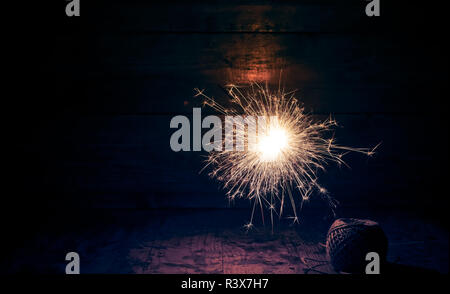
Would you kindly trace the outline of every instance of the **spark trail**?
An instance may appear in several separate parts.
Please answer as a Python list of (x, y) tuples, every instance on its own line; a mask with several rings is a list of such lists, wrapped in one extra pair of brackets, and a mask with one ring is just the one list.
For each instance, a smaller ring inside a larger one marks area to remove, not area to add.
[(204, 90), (195, 89), (197, 97), (203, 97), (203, 104), (226, 116), (259, 117), (265, 118), (265, 126), (248, 125), (247, 129), (243, 127), (236, 127), (234, 135), (248, 137), (247, 132), (251, 128), (258, 129), (255, 148), (249, 148), (248, 143), (244, 151), (213, 151), (209, 153), (205, 167), (211, 167), (210, 176), (219, 180), (227, 191), (227, 195), (230, 200), (240, 197), (246, 198), (253, 201), (251, 217), (249, 223), (245, 225), (247, 229), (252, 228), (256, 207), (260, 206), (262, 217), (264, 218), (263, 208), (270, 210), (270, 217), (273, 231), (274, 216), (282, 217), (284, 206), (290, 204), (293, 214), (291, 218), (295, 224), (299, 222), (299, 215), (305, 202), (315, 193), (319, 194), (330, 206), (333, 211), (337, 203), (318, 182), (318, 175), (320, 171), (324, 171), (329, 162), (346, 165), (342, 157), (349, 152), (356, 152), (371, 156), (378, 145), (374, 148), (354, 148), (342, 146), (337, 144), (332, 133), (338, 122), (330, 117), (322, 121), (313, 120), (312, 115), (307, 113), (295, 97), (295, 92), (286, 92), (280, 89), (271, 92), (268, 87), (255, 83), (245, 87), (239, 87), (235, 85), (227, 85), (225, 89), (231, 100), (231, 107), (226, 108), (204, 93)]

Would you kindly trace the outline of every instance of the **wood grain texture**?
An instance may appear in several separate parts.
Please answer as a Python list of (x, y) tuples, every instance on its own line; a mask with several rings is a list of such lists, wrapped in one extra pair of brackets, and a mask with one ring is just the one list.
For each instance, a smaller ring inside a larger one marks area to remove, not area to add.
[[(441, 52), (413, 44), (415, 39), (398, 35), (319, 36), (258, 34), (206, 35), (193, 34), (177, 35), (164, 34), (139, 36), (131, 35), (102, 35), (79, 42), (77, 38), (64, 37), (58, 40), (52, 50), (52, 62), (41, 69), (42, 78), (47, 81), (36, 87), (51, 90), (46, 93), (52, 110), (79, 113), (171, 113), (186, 112), (196, 102), (192, 99), (194, 87), (204, 88), (215, 97), (223, 96), (223, 91), (218, 87), (230, 83), (244, 84), (253, 81), (265, 83), (277, 88), (281, 77), (281, 85), (288, 90), (298, 90), (298, 95), (307, 108), (319, 112), (409, 112), (444, 111), (432, 105), (425, 110), (420, 100), (412, 97), (426, 97), (437, 104), (448, 87), (444, 76), (431, 74), (441, 63)], [(427, 53), (429, 57), (426, 61), (419, 57)], [(58, 75), (62, 75), (66, 78), (59, 80)]]
[[(99, 116), (67, 117), (56, 122), (48, 121), (26, 146), (20, 162), (34, 162), (28, 168), (37, 182), (37, 188), (65, 194), (70, 198), (70, 202), (85, 207), (125, 207), (146, 208), (169, 207), (228, 207), (225, 194), (216, 181), (208, 178), (208, 170), (201, 172), (207, 153), (203, 152), (175, 152), (170, 149), (169, 138), (175, 130), (169, 127), (171, 115), (107, 115)], [(362, 115), (334, 115), (341, 126), (335, 129), (335, 136), (341, 144), (360, 147), (372, 147), (382, 142), (374, 158), (369, 158), (359, 155), (349, 155), (345, 157), (351, 168), (330, 165), (327, 172), (321, 174), (321, 183), (339, 200), (346, 204), (370, 202), (382, 203), (391, 194), (390, 204), (431, 203), (440, 196), (432, 193), (436, 175), (429, 172), (438, 156), (445, 151), (445, 144), (434, 147), (434, 152), (423, 152), (429, 150), (429, 142), (440, 136), (439, 130), (435, 128), (440, 118), (417, 115)], [(421, 183), (415, 189), (415, 193), (426, 193), (427, 197), (412, 198), (404, 191), (409, 191), (412, 182)], [(56, 206), (69, 199), (56, 197), (52, 204)], [(315, 115), (314, 119), (326, 119), (326, 115)], [(38, 155), (32, 158), (25, 157), (28, 153)], [(41, 162), (45, 163), (45, 169), (41, 169)], [(247, 202), (239, 204), (246, 206)]]
[(446, 34), (442, 8), (421, 3), (384, 1), (381, 18), (369, 18), (364, 15), (364, 1), (310, 0), (292, 2), (248, 1), (242, 3), (223, 1), (158, 2), (117, 0), (83, 3), (83, 17), (68, 19), (64, 13), (64, 0), (58, 6), (48, 3), (35, 3), (29, 8), (33, 13), (15, 38), (14, 66), (9, 73), (14, 81), (7, 83), (11, 97), (5, 100), (9, 133), (7, 137), (9, 184), (13, 191), (3, 205), (22, 211), (17, 218), (28, 213), (50, 215), (64, 208), (125, 207), (141, 209), (168, 207), (228, 207), (223, 191), (203, 173), (199, 175), (204, 153), (174, 153), (169, 149), (170, 119), (175, 114), (189, 115), (200, 102), (192, 97), (194, 87), (204, 88), (211, 95), (226, 102), (221, 86), (227, 83), (267, 82), (271, 87), (277, 87), (282, 72), (282, 86), (296, 90), (306, 109), (322, 118), (332, 113), (344, 128), (337, 129), (336, 136), (343, 145), (369, 147), (383, 142), (374, 159), (368, 159), (350, 155), (348, 159), (351, 169), (331, 167), (320, 179), (334, 196), (345, 204), (416, 205), (420, 211), (422, 205), (440, 203), (446, 194), (444, 185), (448, 159), (447, 109), (444, 105), (448, 92), (448, 47), (442, 38)]
[[(182, 33), (189, 32), (212, 33), (244, 32), (277, 33), (360, 33), (385, 31), (424, 30), (424, 26), (431, 21), (435, 25), (441, 23), (442, 19), (436, 18), (418, 18), (417, 14), (437, 13), (434, 6), (424, 5), (419, 1), (409, 1), (407, 5), (398, 2), (388, 1), (382, 4), (382, 17), (378, 19), (368, 18), (365, 14), (366, 1), (352, 0), (343, 1), (333, 0), (322, 0), (314, 1), (308, 0), (286, 1), (253, 0), (239, 1), (220, 0), (208, 1), (199, 0), (181, 1), (155, 1), (139, 0), (129, 1), (121, 0), (107, 1), (84, 2), (83, 17), (85, 25), (80, 27), (91, 33), (103, 32), (126, 33)], [(58, 6), (53, 5), (54, 12), (51, 16), (62, 16), (58, 20), (59, 27), (52, 27), (56, 32), (80, 32), (77, 20), (64, 18), (64, 15), (57, 14)], [(64, 3), (59, 3), (59, 7), (64, 8)], [(404, 21), (397, 21), (399, 16)]]
[[(102, 219), (98, 217), (90, 220), (89, 226), (75, 229), (66, 228), (63, 232), (56, 233), (42, 232), (38, 238), (32, 240), (14, 255), (14, 266), (1, 268), (9, 272), (23, 272), (60, 273), (64, 271), (65, 264), (62, 257), (68, 249), (79, 252), (82, 262), (82, 273), (135, 273), (144, 274), (155, 273), (202, 274), (219, 273), (233, 274), (256, 273), (289, 273), (302, 274), (335, 273), (328, 263), (325, 248), (321, 245), (325, 239), (327, 227), (322, 221), (306, 222), (299, 226), (290, 227), (288, 223), (278, 226), (272, 236), (269, 228), (264, 229), (260, 226), (248, 233), (241, 227), (248, 216), (246, 211), (226, 210), (192, 210), (192, 211), (174, 210), (159, 211), (113, 210), (114, 218)], [(413, 213), (391, 215), (386, 211), (370, 212), (361, 209), (351, 215), (365, 218), (369, 212), (372, 219), (378, 221), (387, 234), (389, 240), (388, 261), (405, 266), (415, 266), (444, 273), (448, 271), (448, 235), (442, 225), (425, 221)]]

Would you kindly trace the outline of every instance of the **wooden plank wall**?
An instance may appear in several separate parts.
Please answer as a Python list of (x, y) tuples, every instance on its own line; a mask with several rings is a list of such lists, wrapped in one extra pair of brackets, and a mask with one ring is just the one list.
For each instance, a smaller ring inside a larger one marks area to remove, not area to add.
[[(448, 94), (448, 58), (442, 29), (443, 19), (436, 14), (438, 10), (411, 2), (407, 5), (382, 1), (382, 17), (369, 19), (364, 13), (365, 1), (309, 0), (295, 1), (174, 1), (117, 1), (82, 2), (82, 17), (69, 19), (63, 14), (64, 0), (53, 6), (46, 3), (18, 40), (24, 57), (17, 59), (14, 109), (14, 149), (20, 153), (10, 171), (16, 176), (17, 198), (44, 195), (30, 203), (57, 208), (70, 206), (83, 207), (155, 208), (162, 207), (229, 207), (222, 190), (201, 171), (203, 153), (193, 152), (173, 153), (169, 145), (169, 121), (176, 114), (191, 115), (192, 107), (200, 105), (192, 96), (195, 86), (220, 99), (226, 99), (220, 86), (228, 83), (265, 82), (275, 88), (282, 72), (282, 84), (287, 89), (297, 89), (300, 100), (318, 119), (333, 114), (343, 127), (335, 132), (341, 144), (360, 147), (371, 147), (382, 141), (378, 154), (372, 159), (350, 155), (348, 160), (353, 169), (331, 167), (321, 181), (342, 203), (360, 205), (374, 202), (381, 205), (434, 203), (443, 197), (440, 185), (448, 158), (447, 109), (442, 106)], [(11, 205), (22, 205), (19, 199)]]

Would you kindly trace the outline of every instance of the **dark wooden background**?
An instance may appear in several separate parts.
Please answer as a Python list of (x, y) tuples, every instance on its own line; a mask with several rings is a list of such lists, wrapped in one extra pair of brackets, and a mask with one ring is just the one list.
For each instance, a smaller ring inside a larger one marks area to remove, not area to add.
[[(335, 132), (340, 144), (358, 147), (370, 147), (382, 142), (375, 157), (368, 159), (359, 155), (349, 155), (347, 159), (352, 169), (331, 166), (321, 178), (322, 184), (344, 205), (358, 207), (396, 207), (429, 214), (441, 220), (447, 210), (448, 128), (448, 55), (445, 10), (436, 3), (381, 1), (381, 16), (370, 18), (364, 14), (365, 0), (240, 1), (81, 1), (81, 17), (67, 18), (64, 12), (65, 1), (26, 4), (9, 11), (15, 18), (11, 24), (13, 52), (3, 57), (13, 63), (6, 86), (9, 91), (3, 111), (7, 120), (5, 166), (8, 174), (2, 208), (4, 221), (16, 224), (12, 230), (23, 232), (42, 222), (58, 223), (81, 218), (89, 212), (115, 208), (145, 209), (162, 208), (227, 208), (229, 204), (217, 183), (199, 172), (203, 165), (203, 152), (172, 152), (169, 145), (171, 117), (178, 114), (190, 115), (199, 102), (193, 96), (195, 87), (205, 88), (208, 93), (220, 99), (227, 99), (220, 88), (223, 84), (256, 81), (276, 86), (281, 72), (285, 89), (298, 89), (298, 97), (318, 119), (333, 115), (342, 126)], [(245, 207), (247, 202), (237, 202), (235, 207)]]

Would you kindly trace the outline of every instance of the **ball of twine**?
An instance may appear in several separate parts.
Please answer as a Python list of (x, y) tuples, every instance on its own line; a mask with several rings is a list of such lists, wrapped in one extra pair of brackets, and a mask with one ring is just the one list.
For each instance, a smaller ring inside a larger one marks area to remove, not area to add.
[(368, 263), (365, 259), (368, 252), (375, 252), (379, 254), (381, 263), (385, 261), (387, 253), (388, 243), (386, 236), (378, 223), (370, 220), (347, 218), (340, 218), (333, 223), (328, 232), (326, 246), (328, 258), (334, 269), (339, 272), (358, 273), (365, 273), (365, 268)]

